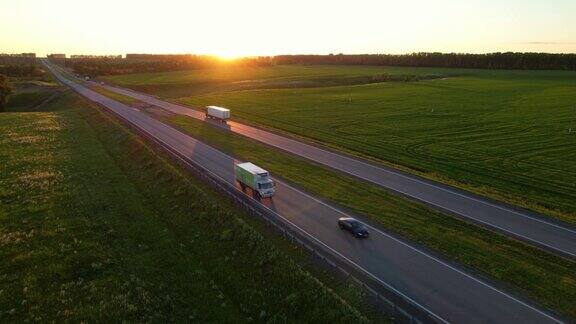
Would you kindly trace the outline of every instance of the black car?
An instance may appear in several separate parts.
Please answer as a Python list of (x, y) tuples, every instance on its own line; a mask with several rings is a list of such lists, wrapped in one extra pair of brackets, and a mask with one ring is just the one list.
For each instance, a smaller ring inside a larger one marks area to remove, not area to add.
[(347, 217), (343, 217), (338, 219), (338, 224), (340, 228), (340, 229), (348, 231), (358, 238), (367, 238), (369, 235), (369, 233), (365, 225), (364, 225), (356, 219)]

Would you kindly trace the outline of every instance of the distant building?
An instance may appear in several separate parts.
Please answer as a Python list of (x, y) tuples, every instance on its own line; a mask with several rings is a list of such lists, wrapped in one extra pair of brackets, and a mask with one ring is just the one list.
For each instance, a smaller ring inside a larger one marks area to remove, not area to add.
[(8, 54), (0, 53), (0, 64), (34, 64), (36, 60), (36, 53), (32, 53)]
[(73, 59), (122, 59), (122, 55), (71, 55), (70, 58)]
[(36, 56), (36, 54), (34, 53), (26, 53), (14, 54), (10, 54), (0, 53), (0, 57), (12, 57), (19, 58), (23, 57), (30, 58), (35, 58)]
[(51, 59), (64, 59), (66, 58), (66, 54), (49, 54), (47, 57)]

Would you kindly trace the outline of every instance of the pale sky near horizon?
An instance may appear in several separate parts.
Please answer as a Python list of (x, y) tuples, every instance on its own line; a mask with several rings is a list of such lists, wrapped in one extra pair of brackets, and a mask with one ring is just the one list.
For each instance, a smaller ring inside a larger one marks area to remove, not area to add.
[(35, 52), (40, 55), (56, 52), (70, 54), (183, 53), (211, 54), (229, 57), (247, 55), (354, 53), (405, 53), (427, 51), (480, 53), (502, 51), (523, 51), (565, 53), (576, 53), (576, 0), (413, 0), (409, 1), (363, 0), (346, 1), (304, 0), (279, 1), (273, 0), (199, 0), (195, 1), (175, 0), (152, 1), (120, 0), (0, 0), (0, 53)]

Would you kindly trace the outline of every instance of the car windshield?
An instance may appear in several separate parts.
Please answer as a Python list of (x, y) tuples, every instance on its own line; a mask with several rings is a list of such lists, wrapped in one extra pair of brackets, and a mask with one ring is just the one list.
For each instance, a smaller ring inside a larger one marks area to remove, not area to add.
[(350, 222), (352, 227), (354, 228), (358, 228), (362, 227), (362, 224), (360, 222), (356, 221), (352, 221)]
[(273, 187), (273, 183), (271, 182), (268, 182), (264, 183), (259, 183), (259, 188), (262, 189), (269, 189)]

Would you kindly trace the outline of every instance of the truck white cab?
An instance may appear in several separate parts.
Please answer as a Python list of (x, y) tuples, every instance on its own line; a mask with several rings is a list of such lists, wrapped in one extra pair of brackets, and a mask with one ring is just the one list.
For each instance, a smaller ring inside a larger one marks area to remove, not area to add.
[(250, 187), (255, 195), (257, 199), (272, 197), (275, 192), (275, 183), (270, 177), (268, 171), (265, 170), (249, 162), (244, 163), (235, 164), (235, 174), (236, 180), (244, 192), (246, 187)]

